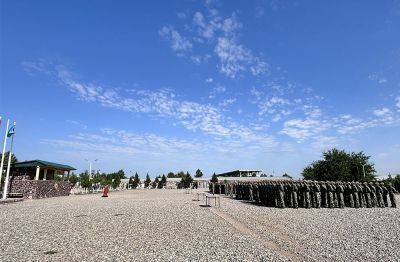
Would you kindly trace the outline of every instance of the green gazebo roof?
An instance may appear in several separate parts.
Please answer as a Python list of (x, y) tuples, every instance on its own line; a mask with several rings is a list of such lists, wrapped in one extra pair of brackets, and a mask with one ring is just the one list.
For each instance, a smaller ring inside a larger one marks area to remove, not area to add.
[(12, 165), (16, 168), (26, 168), (39, 166), (42, 167), (52, 168), (52, 169), (68, 171), (72, 170), (76, 170), (74, 167), (67, 165), (60, 164), (46, 161), (40, 160), (32, 160), (28, 161), (18, 162)]

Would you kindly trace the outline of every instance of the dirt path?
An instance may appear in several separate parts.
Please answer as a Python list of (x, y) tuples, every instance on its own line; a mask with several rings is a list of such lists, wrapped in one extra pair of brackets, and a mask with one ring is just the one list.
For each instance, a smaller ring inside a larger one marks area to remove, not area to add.
[[(264, 245), (267, 249), (271, 250), (284, 257), (292, 261), (303, 261), (307, 260), (307, 259), (297, 254), (287, 250), (285, 250), (278, 245), (274, 242), (266, 239), (261, 235), (254, 231), (248, 227), (242, 222), (238, 220), (226, 213), (217, 208), (211, 207), (210, 210), (215, 215), (229, 223), (235, 229), (243, 234), (249, 235)], [(292, 243), (292, 240), (286, 235), (279, 232), (279, 237), (289, 243)], [(271, 227), (271, 230), (274, 230), (274, 227)]]

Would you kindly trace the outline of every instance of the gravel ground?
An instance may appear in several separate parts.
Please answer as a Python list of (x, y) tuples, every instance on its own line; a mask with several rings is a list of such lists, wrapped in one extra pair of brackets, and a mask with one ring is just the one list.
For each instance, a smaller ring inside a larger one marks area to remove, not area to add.
[(1, 248), (0, 261), (7, 261), (240, 261), (282, 261), (287, 260), (275, 252), (266, 249), (262, 243), (256, 242), (251, 237), (233, 229), (231, 225), (211, 212), (209, 208), (200, 206), (200, 202), (192, 201), (193, 196), (177, 190), (131, 190), (111, 194), (109, 198), (102, 198), (98, 195), (85, 195), (32, 200), (0, 206), (1, 236), (0, 244)]
[[(264, 207), (232, 199), (224, 198), (221, 204), (221, 211), (232, 215), (233, 219), (244, 224), (259, 236), (275, 243), (282, 249), (297, 255), (297, 260), (323, 261), (400, 261), (400, 208), (326, 209), (280, 209)], [(400, 203), (400, 196), (396, 195), (397, 203)]]
[(256, 261), (319, 260), (330, 261), (367, 260), (400, 261), (400, 209), (322, 209), (318, 210), (292, 209), (277, 209), (258, 206), (227, 198), (221, 198), (221, 209), (202, 207), (199, 202), (192, 201), (193, 196), (177, 190), (132, 190), (117, 193), (112, 192), (109, 198), (102, 198), (98, 195), (85, 195), (32, 200), (0, 206), (0, 237), (1, 252), (0, 261)]

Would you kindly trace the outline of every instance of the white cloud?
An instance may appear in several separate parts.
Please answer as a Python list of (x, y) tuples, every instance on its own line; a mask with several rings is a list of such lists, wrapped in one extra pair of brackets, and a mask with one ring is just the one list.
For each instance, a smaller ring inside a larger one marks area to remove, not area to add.
[(396, 104), (396, 106), (400, 112), (400, 96), (399, 96), (395, 98)]
[(218, 94), (221, 94), (226, 92), (226, 88), (223, 86), (219, 84), (217, 84), (217, 86), (213, 88), (209, 95), (210, 100), (211, 99), (215, 98)]
[(219, 58), (220, 62), (219, 67), (220, 72), (234, 79), (237, 75), (239, 73), (246, 70), (245, 64), (251, 61), (251, 53), (247, 49), (240, 45), (236, 44), (234, 40), (228, 38), (222, 37), (218, 38), (218, 42), (215, 48), (215, 52)]
[(368, 80), (369, 78), (370, 80), (378, 83), (379, 84), (384, 84), (388, 82), (388, 81), (385, 77), (381, 76), (377, 73), (373, 73), (368, 76)]
[[(208, 104), (202, 104), (197, 102), (181, 100), (170, 90), (166, 89), (162, 89), (154, 91), (148, 90), (134, 90), (130, 89), (129, 93), (125, 93), (117, 89), (112, 89), (89, 83), (80, 82), (74, 79), (71, 72), (63, 66), (56, 66), (55, 68), (49, 69), (59, 82), (78, 96), (78, 99), (87, 102), (94, 102), (102, 106), (117, 109), (136, 114), (145, 114), (157, 118), (169, 119), (175, 124), (179, 124), (188, 130), (193, 131), (199, 131), (204, 134), (223, 139), (227, 139), (230, 141), (242, 142), (266, 139), (273, 140), (270, 136), (255, 134), (251, 129), (244, 125), (239, 124), (224, 115), (222, 111), (216, 107)], [(213, 90), (213, 95), (219, 94), (226, 91), (225, 86), (217, 85)], [(235, 100), (226, 100), (225, 104), (233, 103)]]
[(322, 121), (318, 119), (307, 118), (305, 119), (293, 119), (289, 120), (284, 123), (284, 127), (281, 131), (281, 133), (285, 134), (298, 140), (298, 141), (302, 141), (309, 138), (315, 137), (321, 133), (329, 128), (329, 124), (325, 121)]
[(207, 83), (212, 83), (214, 81), (213, 78), (208, 78), (204, 81)]
[[(217, 66), (218, 70), (223, 74), (231, 78), (236, 78), (240, 73), (248, 72), (255, 76), (263, 74), (267, 72), (268, 64), (259, 57), (255, 56), (250, 49), (239, 43), (238, 38), (242, 25), (238, 20), (235, 13), (225, 18), (221, 16), (217, 10), (211, 7), (211, 3), (206, 4), (208, 12), (206, 15), (200, 12), (195, 12), (192, 20), (192, 24), (187, 27), (185, 31), (186, 38), (176, 30), (170, 26), (164, 26), (159, 32), (161, 36), (166, 37), (171, 41), (172, 47), (178, 54), (182, 56), (182, 51), (186, 51), (191, 50), (194, 44), (203, 45), (202, 48), (207, 53), (197, 53), (190, 56), (190, 60), (196, 64), (200, 64), (206, 61), (213, 55), (217, 57), (219, 62)], [(193, 43), (188, 40), (193, 40)]]
[(163, 26), (159, 31), (159, 35), (170, 42), (171, 46), (171, 47), (175, 52), (180, 53), (190, 51), (192, 48), (192, 43), (187, 39), (183, 36), (171, 26)]
[(377, 109), (373, 111), (374, 115), (380, 117), (385, 117), (392, 114), (391, 110), (387, 108), (380, 108), (382, 109)]
[(237, 99), (235, 98), (227, 98), (229, 99), (224, 99), (223, 101), (219, 103), (220, 106), (225, 107), (226, 107), (236, 102)]

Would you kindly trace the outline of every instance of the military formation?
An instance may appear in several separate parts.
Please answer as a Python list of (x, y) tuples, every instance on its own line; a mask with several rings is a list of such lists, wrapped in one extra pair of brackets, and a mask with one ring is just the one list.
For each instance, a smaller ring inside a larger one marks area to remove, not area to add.
[(394, 187), (380, 182), (339, 182), (305, 181), (253, 181), (251, 182), (226, 182), (212, 183), (209, 188), (212, 193), (228, 195), (237, 199), (243, 200), (270, 207), (285, 208), (343, 208), (347, 207), (352, 208), (375, 208), (396, 207), (395, 193), (397, 193)]

